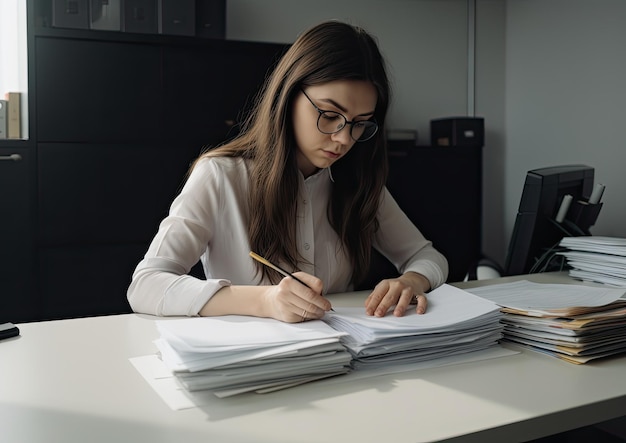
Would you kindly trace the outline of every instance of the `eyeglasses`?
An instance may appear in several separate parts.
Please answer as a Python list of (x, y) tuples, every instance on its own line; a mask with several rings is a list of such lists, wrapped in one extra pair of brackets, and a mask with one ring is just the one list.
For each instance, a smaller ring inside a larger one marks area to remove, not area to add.
[(332, 134), (337, 133), (343, 129), (346, 125), (350, 125), (350, 135), (353, 140), (357, 142), (363, 142), (371, 139), (376, 133), (378, 129), (378, 125), (375, 120), (352, 121), (348, 121), (344, 115), (338, 112), (322, 110), (313, 102), (303, 89), (300, 89), (319, 114), (317, 121), (317, 127), (319, 131), (325, 134)]

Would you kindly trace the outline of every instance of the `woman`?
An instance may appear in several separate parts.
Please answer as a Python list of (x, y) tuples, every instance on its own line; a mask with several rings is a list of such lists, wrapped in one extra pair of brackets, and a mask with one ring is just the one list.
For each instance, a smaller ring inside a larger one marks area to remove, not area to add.
[[(237, 138), (198, 157), (184, 186), (134, 274), (127, 296), (134, 311), (159, 315), (192, 315), (210, 316), (234, 314), (276, 318), (289, 323), (321, 318), (332, 306), (326, 295), (351, 290), (367, 273), (373, 246), (398, 267), (399, 277), (381, 281), (364, 301), (367, 315), (384, 316), (392, 307), (394, 315), (402, 316), (411, 303), (416, 303), (418, 314), (426, 311), (428, 291), (442, 284), (447, 276), (447, 261), (406, 217), (385, 188), (387, 172), (385, 120), (390, 98), (390, 90), (384, 62), (374, 39), (360, 28), (332, 20), (313, 27), (298, 38), (277, 65)], [(252, 250), (291, 272), (297, 278), (285, 277), (249, 257)], [(207, 280), (201, 280), (186, 274), (201, 259)]]

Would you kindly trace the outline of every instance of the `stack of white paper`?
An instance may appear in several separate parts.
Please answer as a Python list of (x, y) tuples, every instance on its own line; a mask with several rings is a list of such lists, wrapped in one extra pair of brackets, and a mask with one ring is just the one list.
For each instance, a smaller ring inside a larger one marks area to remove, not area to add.
[(289, 324), (269, 319), (240, 316), (226, 316), (217, 318), (195, 318), (157, 321), (160, 337), (156, 342), (164, 363), (175, 375), (184, 388), (190, 391), (203, 390), (212, 390), (218, 395), (231, 395), (250, 391), (267, 392), (322, 378), (343, 374), (349, 371), (351, 356), (339, 342), (340, 337), (346, 334), (334, 330), (320, 320), (296, 324)]
[(415, 313), (414, 307), (410, 307), (404, 317), (395, 317), (391, 313), (382, 318), (367, 316), (362, 308), (335, 308), (335, 312), (328, 312), (323, 320), (335, 329), (349, 334), (340, 339), (353, 356), (353, 368), (358, 369), (377, 368), (388, 365), (402, 365), (484, 349), (495, 345), (502, 336), (501, 312), (496, 304), (449, 285), (444, 285), (428, 294), (428, 314), (419, 315)]
[(582, 280), (602, 283), (618, 287), (626, 287), (626, 239), (622, 238), (595, 236), (583, 236), (579, 237), (564, 237), (559, 245), (568, 249), (559, 253), (566, 257), (570, 269), (569, 274), (574, 278)]
[(573, 363), (580, 364), (596, 359), (626, 352), (626, 302), (623, 289), (560, 284), (540, 284), (527, 281), (515, 282), (467, 289), (473, 293), (499, 304), (505, 314), (502, 320), (504, 324), (504, 339)]

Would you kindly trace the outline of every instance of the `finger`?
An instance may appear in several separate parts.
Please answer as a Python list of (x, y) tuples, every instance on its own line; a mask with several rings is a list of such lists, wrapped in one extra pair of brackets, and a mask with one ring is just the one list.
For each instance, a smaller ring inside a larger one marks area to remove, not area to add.
[(276, 292), (275, 301), (278, 318), (284, 321), (291, 323), (299, 322), (316, 318), (320, 318), (327, 312), (305, 299), (306, 296), (298, 292), (303, 291), (311, 291), (290, 277), (284, 277), (276, 287)]
[(416, 310), (417, 314), (423, 314), (426, 312), (428, 303), (427, 297), (423, 294), (419, 294), (414, 297), (417, 301), (417, 305)]
[(293, 276), (300, 280), (300, 283), (307, 287), (316, 293), (321, 294), (323, 290), (323, 284), (322, 280), (317, 277), (307, 273), (300, 271), (293, 273)]
[(285, 316), (285, 321), (292, 323), (302, 322), (321, 318), (326, 312), (320, 310), (311, 304), (307, 305), (309, 307), (302, 308), (300, 304), (290, 304), (287, 312)]
[(295, 277), (301, 281), (290, 279), (300, 286), (291, 286), (293, 292), (304, 300), (312, 304), (324, 312), (329, 311), (332, 307), (330, 301), (323, 296), (322, 293), (323, 286), (322, 282), (319, 278), (303, 272), (299, 272), (294, 274)]
[(288, 323), (297, 323), (305, 321), (310, 317), (310, 314), (303, 309), (300, 309), (295, 306), (291, 305), (288, 310), (287, 309), (279, 319), (284, 321)]
[[(304, 317), (306, 319), (317, 319), (323, 317), (328, 310), (330, 310), (330, 302), (320, 295), (302, 294), (301, 293), (297, 294), (291, 293), (291, 303), (292, 307), (291, 311), (296, 315), (300, 317)], [(317, 299), (322, 299), (322, 304), (328, 304), (328, 309), (322, 308), (318, 305), (321, 302)], [(309, 297), (313, 297), (313, 301), (309, 301)], [(314, 302), (317, 300), (318, 304)]]
[(401, 294), (396, 293), (392, 292), (388, 292), (380, 301), (375, 309), (374, 316), (381, 317), (385, 316), (390, 309), (397, 304), (398, 301)]
[(400, 317), (404, 315), (409, 306), (414, 299), (413, 292), (411, 288), (405, 288), (402, 292), (400, 297), (394, 310), (394, 316)]
[(389, 309), (396, 304), (401, 294), (397, 289), (393, 290), (393, 285), (390, 285), (388, 281), (382, 280), (375, 288), (366, 301), (366, 314), (381, 317), (385, 316)]
[(368, 296), (365, 301), (366, 315), (375, 315), (376, 310), (387, 292), (388, 292), (388, 284), (384, 282), (380, 282)]
[(313, 305), (309, 303), (309, 307), (303, 310), (303, 312), (301, 315), (303, 319), (302, 321), (318, 319), (322, 318), (325, 315), (326, 311), (321, 310)]
[[(282, 279), (278, 285), (285, 294), (288, 294), (289, 301), (295, 308), (294, 313), (301, 313), (303, 309), (306, 309), (317, 314), (320, 310), (324, 312), (330, 310), (331, 306), (330, 302), (320, 294), (306, 285), (291, 276), (287, 276)], [(300, 273), (297, 277), (299, 279), (304, 275), (309, 275), (304, 273)], [(314, 305), (311, 309), (307, 309), (308, 304)]]

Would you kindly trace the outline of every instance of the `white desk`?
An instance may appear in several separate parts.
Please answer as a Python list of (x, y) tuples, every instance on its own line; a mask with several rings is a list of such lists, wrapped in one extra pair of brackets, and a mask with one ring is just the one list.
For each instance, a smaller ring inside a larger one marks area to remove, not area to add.
[[(322, 381), (266, 395), (254, 394), (215, 400), (210, 406), (173, 412), (130, 364), (129, 358), (156, 353), (152, 340), (158, 336), (152, 317), (131, 314), (115, 316), (20, 324), (21, 337), (0, 342), (0, 441), (9, 443), (140, 442), (265, 442), (270, 443), (293, 442), (419, 442), (447, 440), (469, 442), (507, 442), (528, 440), (626, 415), (626, 358), (622, 357), (579, 366), (528, 351), (503, 358), (327, 385)], [(354, 304), (354, 296), (342, 295), (333, 299), (338, 306)], [(541, 281), (560, 281), (546, 275), (532, 278)]]

